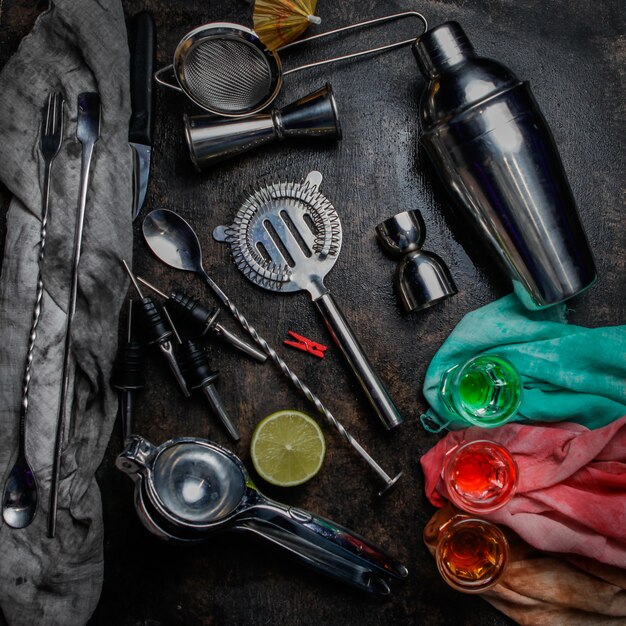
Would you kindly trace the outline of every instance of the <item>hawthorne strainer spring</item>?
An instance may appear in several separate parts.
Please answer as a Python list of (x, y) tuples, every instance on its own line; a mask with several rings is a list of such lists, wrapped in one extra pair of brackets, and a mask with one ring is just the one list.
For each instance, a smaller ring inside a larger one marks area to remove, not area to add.
[(183, 37), (175, 50), (173, 64), (156, 72), (155, 78), (158, 83), (185, 93), (196, 105), (213, 114), (228, 117), (244, 117), (261, 111), (272, 103), (280, 91), (284, 75), (305, 69), (395, 48), (413, 43), (416, 38), (401, 41), (371, 49), (303, 65), (284, 72), (278, 52), (302, 43), (344, 31), (407, 17), (416, 17), (422, 21), (426, 31), (428, 22), (419, 12), (410, 11), (379, 18), (340, 28), (296, 41), (274, 51), (269, 51), (254, 31), (241, 25), (230, 23), (209, 23), (196, 28)]
[(342, 233), (338, 214), (328, 199), (318, 191), (323, 177), (318, 171), (312, 171), (303, 183), (284, 182), (271, 184), (256, 191), (242, 204), (231, 225), (217, 227), (213, 233), (214, 239), (230, 244), (234, 262), (248, 279), (266, 289), (283, 292), (308, 291), (336, 342), (361, 385), (377, 414), (388, 430), (402, 423), (402, 419), (383, 383), (378, 377), (348, 323), (322, 281), (334, 265), (341, 249)]

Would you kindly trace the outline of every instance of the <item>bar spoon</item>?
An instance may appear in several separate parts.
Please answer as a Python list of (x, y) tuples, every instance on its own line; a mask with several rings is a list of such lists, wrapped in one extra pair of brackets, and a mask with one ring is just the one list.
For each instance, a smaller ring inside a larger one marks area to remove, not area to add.
[(61, 146), (63, 134), (63, 96), (59, 93), (50, 93), (44, 108), (41, 130), (40, 148), (44, 163), (41, 224), (40, 231), (40, 246), (38, 260), (37, 288), (23, 380), (23, 385), (19, 424), (18, 455), (15, 463), (5, 483), (2, 498), (2, 517), (7, 526), (16, 529), (25, 528), (31, 523), (37, 511), (38, 495), (36, 477), (26, 458), (26, 425), (29, 391), (32, 374), (31, 370), (38, 323), (40, 318), (43, 295), (43, 281), (42, 270), (47, 226), (49, 199), (50, 178), (52, 163)]

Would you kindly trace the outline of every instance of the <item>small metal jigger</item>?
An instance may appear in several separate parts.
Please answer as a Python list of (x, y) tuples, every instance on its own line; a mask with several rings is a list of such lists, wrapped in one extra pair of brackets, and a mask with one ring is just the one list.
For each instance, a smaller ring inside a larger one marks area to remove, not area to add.
[(288, 138), (299, 139), (322, 139), (341, 140), (341, 131), (336, 104), (331, 86), (327, 83), (324, 87), (280, 109), (276, 109), (267, 114), (259, 114), (243, 119), (221, 120), (213, 115), (184, 116), (185, 134), (192, 162), (198, 171), (267, 143)]
[(187, 339), (180, 347), (179, 356), (182, 370), (191, 389), (201, 389), (207, 399), (212, 410), (218, 417), (232, 438), (237, 442), (240, 438), (238, 430), (234, 425), (223, 404), (214, 384), (218, 377), (218, 372), (211, 369), (207, 356), (202, 346)]
[(423, 310), (457, 293), (457, 288), (446, 264), (438, 255), (421, 249), (426, 235), (425, 223), (419, 210), (400, 212), (378, 225), (376, 231), (383, 249), (391, 255), (401, 259), (395, 273), (394, 284), (403, 307), (406, 312)]

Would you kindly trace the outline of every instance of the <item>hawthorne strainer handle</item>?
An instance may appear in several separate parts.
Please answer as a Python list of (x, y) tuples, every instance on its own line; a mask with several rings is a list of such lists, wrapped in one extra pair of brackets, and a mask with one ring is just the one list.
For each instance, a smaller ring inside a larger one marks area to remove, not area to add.
[(385, 386), (379, 378), (349, 325), (330, 293), (326, 293), (314, 300), (336, 344), (341, 350), (360, 383), (376, 413), (386, 428), (390, 430), (402, 423), (403, 419), (393, 402)]
[[(329, 36), (337, 33), (364, 27), (399, 19), (410, 17), (415, 17), (421, 20), (424, 25), (424, 33), (428, 28), (428, 24), (426, 19), (421, 13), (414, 11), (408, 11), (378, 18), (339, 28), (295, 41), (277, 49), (277, 52), (281, 52), (289, 48), (317, 39)], [(413, 43), (418, 38), (416, 37), (366, 50), (303, 65), (283, 72), (283, 76), (305, 69), (349, 59), (399, 47)]]

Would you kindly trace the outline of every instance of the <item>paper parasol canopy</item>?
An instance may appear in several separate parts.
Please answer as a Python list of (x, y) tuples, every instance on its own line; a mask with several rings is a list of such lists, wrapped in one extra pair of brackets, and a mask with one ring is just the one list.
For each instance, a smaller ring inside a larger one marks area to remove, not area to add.
[(265, 46), (270, 50), (275, 50), (292, 41), (302, 34), (311, 23), (319, 24), (322, 20), (313, 14), (318, 0), (256, 0), (253, 15), (254, 29)]

